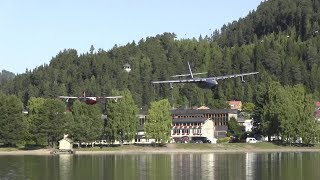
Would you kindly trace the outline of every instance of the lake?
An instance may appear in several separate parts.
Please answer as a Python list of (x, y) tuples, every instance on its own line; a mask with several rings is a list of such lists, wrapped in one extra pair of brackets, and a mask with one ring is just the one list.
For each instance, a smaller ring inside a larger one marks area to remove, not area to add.
[(134, 154), (128, 155), (120, 154), (112, 155), (108, 154), (104, 155), (71, 155), (67, 154), (42, 156), (38, 155), (0, 155), (0, 180), (12, 179), (23, 180), (29, 179), (32, 180), (79, 180), (102, 179), (112, 179), (119, 180), (123, 179), (136, 180), (163, 180), (168, 179), (183, 180), (194, 179), (201, 180), (213, 179), (220, 180), (239, 180), (244, 179), (251, 180), (313, 180), (320, 179), (320, 152), (296, 152), (264, 153), (251, 153), (204, 153), (200, 154), (194, 153), (190, 154), (186, 153), (180, 154)]

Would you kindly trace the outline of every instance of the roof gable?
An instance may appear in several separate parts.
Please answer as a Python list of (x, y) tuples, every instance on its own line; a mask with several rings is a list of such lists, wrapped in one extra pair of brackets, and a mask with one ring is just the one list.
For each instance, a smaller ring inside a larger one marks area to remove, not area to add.
[(171, 110), (171, 114), (174, 115), (195, 115), (212, 114), (229, 114), (229, 113), (233, 114), (237, 114), (237, 110), (233, 109), (173, 109), (175, 110)]
[(68, 138), (65, 138), (58, 141), (60, 142), (64, 140), (70, 143), (74, 142), (72, 140)]
[(203, 123), (207, 121), (208, 120), (212, 120), (209, 118), (173, 118), (172, 121), (172, 123)]

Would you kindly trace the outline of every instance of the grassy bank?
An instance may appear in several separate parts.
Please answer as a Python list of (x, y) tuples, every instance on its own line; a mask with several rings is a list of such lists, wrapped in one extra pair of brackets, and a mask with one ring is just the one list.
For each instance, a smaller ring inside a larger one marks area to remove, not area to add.
[[(320, 146), (319, 144), (312, 147), (302, 147), (286, 145), (277, 144), (266, 142), (259, 143), (252, 144), (246, 143), (232, 143), (210, 144), (203, 144), (185, 143), (187, 144), (181, 143), (176, 143), (168, 144), (164, 147), (141, 146), (135, 145), (128, 145), (109, 147), (101, 147), (75, 148), (74, 150), (78, 152), (89, 153), (99, 152), (122, 153), (154, 153), (177, 152), (175, 153), (184, 152), (235, 152), (258, 151), (268, 151), (272, 152), (281, 151), (320, 151)], [(32, 152), (32, 150), (13, 148), (5, 148), (0, 148), (0, 153), (9, 152)], [(39, 149), (33, 152), (40, 152), (47, 153), (51, 149)]]
[[(231, 143), (211, 144), (176, 144), (176, 148), (189, 149), (204, 149), (223, 150), (252, 150), (256, 149), (260, 150), (275, 149), (284, 149), (299, 148), (301, 147), (287, 146), (277, 145), (272, 143), (266, 142), (262, 142), (260, 143), (251, 144), (247, 143)], [(309, 148), (317, 148), (315, 147), (306, 147)]]
[(298, 146), (294, 145), (290, 145), (276, 144), (268, 142), (261, 142), (259, 143), (231, 143), (211, 144), (191, 144), (193, 143), (185, 144), (176, 144), (176, 148), (193, 149), (199, 149), (228, 150), (243, 150), (262, 149), (260, 150), (269, 149), (319, 149), (320, 151), (320, 145), (318, 144), (310, 147)]
[(112, 146), (104, 147), (96, 147), (80, 148), (75, 148), (76, 151), (132, 151), (141, 149), (141, 147), (133, 145), (124, 145), (122, 146), (114, 146), (110, 147)]
[(114, 147), (107, 147), (99, 148), (101, 147), (85, 148), (76, 149), (74, 150), (81, 151), (137, 151), (142, 150), (140, 151), (165, 150), (204, 150), (226, 150), (230, 151), (234, 150), (238, 151), (239, 150), (275, 150), (280, 149), (278, 150), (293, 149), (291, 150), (298, 149), (311, 149), (320, 150), (320, 145), (316, 145), (312, 147), (303, 147), (284, 145), (279, 145), (268, 142), (262, 142), (260, 143), (251, 143), (253, 144), (247, 143), (232, 143), (210, 144), (206, 144), (184, 143), (178, 143), (168, 144), (164, 147), (139, 146), (135, 145), (126, 145)]
[(2, 147), (1, 146), (0, 151), (16, 151), (20, 149), (17, 148), (10, 148), (12, 147), (8, 148), (6, 147)]

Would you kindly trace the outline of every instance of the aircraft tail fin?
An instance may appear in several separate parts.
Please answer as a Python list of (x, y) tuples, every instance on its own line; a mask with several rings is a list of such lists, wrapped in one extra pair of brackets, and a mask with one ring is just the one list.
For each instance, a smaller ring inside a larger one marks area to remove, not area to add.
[(174, 78), (179, 77), (185, 77), (194, 78), (195, 75), (198, 75), (207, 74), (207, 72), (195, 73), (192, 72), (189, 61), (188, 64), (189, 73), (187, 74), (182, 74), (170, 76)]
[[(177, 77), (182, 77), (191, 76), (191, 74), (178, 74), (180, 75), (176, 75), (170, 76), (174, 78)], [(204, 72), (200, 73), (192, 73), (193, 76), (198, 75), (207, 74), (207, 72)]]
[(189, 61), (188, 63), (189, 72), (192, 79), (193, 77), (194, 79), (190, 65)]

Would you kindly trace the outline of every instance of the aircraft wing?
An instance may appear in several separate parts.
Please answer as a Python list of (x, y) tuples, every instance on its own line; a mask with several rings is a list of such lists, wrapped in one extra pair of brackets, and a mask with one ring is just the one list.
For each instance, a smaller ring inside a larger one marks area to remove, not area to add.
[[(122, 96), (103, 96), (101, 97), (93, 97), (91, 98), (104, 99), (111, 99), (115, 101), (116, 103), (118, 99), (124, 97)], [(89, 96), (89, 98), (90, 98), (90, 97)]]
[(203, 82), (207, 80), (208, 79), (220, 80), (233, 78), (246, 76), (251, 75), (257, 74), (260, 72), (252, 72), (250, 73), (235, 74), (229, 75), (219, 76), (203, 78), (197, 78), (183, 79), (173, 80), (157, 81), (152, 81), (151, 83), (155, 84), (168, 83), (188, 83)]
[(59, 98), (66, 99), (77, 99), (82, 97), (67, 96), (59, 96)]
[(187, 83), (198, 82), (205, 81), (203, 80), (207, 78), (200, 78), (198, 79), (194, 78), (192, 79), (185, 79), (173, 80), (157, 81), (152, 81), (151, 83), (155, 84), (168, 83)]
[(104, 99), (116, 99), (124, 97), (122, 96), (104, 96), (100, 97), (88, 97), (86, 98), (91, 98)]
[(229, 75), (219, 76), (213, 77), (209, 77), (206, 79), (211, 79), (220, 80), (233, 78), (246, 76), (250, 75), (254, 75), (260, 73), (258, 72), (252, 72), (250, 73), (235, 74)]

